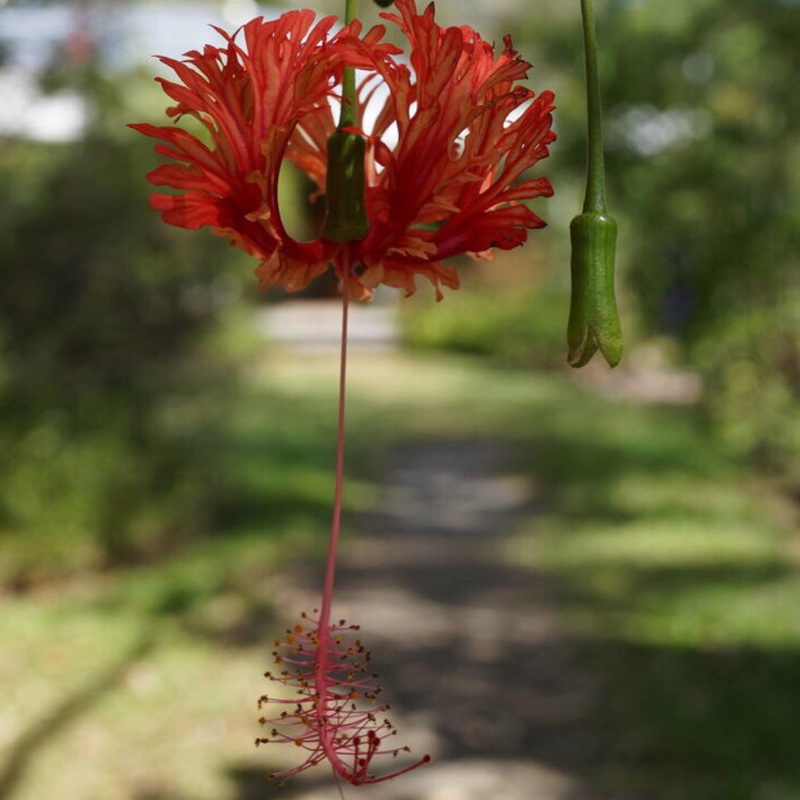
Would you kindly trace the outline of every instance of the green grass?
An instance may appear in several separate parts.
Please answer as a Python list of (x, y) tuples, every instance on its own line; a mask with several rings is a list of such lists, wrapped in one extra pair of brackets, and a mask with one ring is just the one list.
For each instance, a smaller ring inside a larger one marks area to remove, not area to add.
[(533, 438), (539, 442), (530, 455), (530, 468), (541, 477), (546, 513), (526, 523), (509, 546), (509, 557), (547, 570), (559, 579), (564, 623), (602, 679), (603, 694), (596, 719), (598, 760), (587, 769), (593, 781), (616, 797), (641, 796), (658, 800), (798, 800), (800, 794), (800, 588), (795, 508), (764, 480), (739, 471), (727, 461), (690, 413), (648, 409), (598, 407), (583, 424), (571, 417)]
[[(471, 359), (355, 354), (350, 373), (347, 507), (351, 512), (375, 509), (382, 466), (393, 443), (410, 439), (499, 437), (517, 443), (517, 466), (538, 486), (539, 510), (523, 521), (508, 547), (508, 558), (557, 577), (565, 624), (604, 686), (596, 757), (565, 766), (617, 800), (639, 788), (653, 800), (800, 799), (797, 710), (800, 706), (800, 583), (791, 513), (767, 485), (735, 468), (705, 435), (692, 410), (644, 408), (601, 400), (576, 388), (563, 377), (488, 368)], [(255, 705), (279, 615), (294, 614), (293, 568), (319, 558), (331, 508), (336, 356), (308, 358), (277, 351), (253, 365), (251, 388), (225, 411), (217, 463), (209, 465), (222, 499), (212, 537), (182, 537), (184, 546), (124, 570), (77, 574), (37, 585), (33, 593), (4, 596), (0, 618), (2, 706), (0, 721), (0, 792), (4, 799), (227, 800), (266, 794), (262, 776), (276, 765), (248, 744), (258, 732)], [(191, 404), (173, 410), (178, 421), (191, 417)]]

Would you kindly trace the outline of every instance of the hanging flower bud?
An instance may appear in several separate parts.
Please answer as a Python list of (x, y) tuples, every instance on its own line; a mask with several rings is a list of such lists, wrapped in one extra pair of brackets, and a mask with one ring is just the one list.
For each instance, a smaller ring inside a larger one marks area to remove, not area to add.
[(615, 299), (614, 278), (617, 225), (613, 218), (605, 214), (590, 212), (580, 214), (573, 219), (570, 226), (572, 253), (571, 265), (572, 287), (570, 312), (568, 324), (568, 363), (575, 368), (585, 365), (599, 348), (609, 365), (613, 367), (619, 363), (622, 353), (622, 333)]
[(622, 333), (615, 300), (614, 272), (617, 225), (606, 211), (601, 101), (597, 59), (597, 40), (592, 0), (581, 0), (586, 77), (587, 113), (587, 170), (586, 191), (582, 213), (573, 219), (570, 227), (572, 250), (571, 266), (572, 284), (571, 305), (567, 331), (568, 363), (577, 368), (586, 365), (599, 347), (609, 366), (614, 367), (619, 363), (622, 353)]
[(374, 0), (374, 1), (377, 5), (381, 7), (386, 8), (392, 5), (394, 1), (395, 0)]

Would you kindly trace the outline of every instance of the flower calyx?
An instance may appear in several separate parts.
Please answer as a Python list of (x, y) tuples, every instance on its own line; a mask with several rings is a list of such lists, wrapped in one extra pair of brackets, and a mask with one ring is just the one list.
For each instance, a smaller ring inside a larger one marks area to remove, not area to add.
[(369, 232), (369, 227), (364, 199), (366, 182), (364, 161), (366, 152), (365, 139), (357, 133), (342, 128), (333, 132), (327, 143), (327, 159), (326, 194), (327, 210), (323, 231), (323, 237), (331, 241), (343, 243), (362, 239)]

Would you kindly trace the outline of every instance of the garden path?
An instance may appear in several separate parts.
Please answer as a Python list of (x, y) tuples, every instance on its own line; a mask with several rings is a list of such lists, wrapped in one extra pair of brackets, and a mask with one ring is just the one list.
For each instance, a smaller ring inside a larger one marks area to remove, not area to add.
[[(342, 553), (335, 613), (359, 624), (399, 730), (399, 744), (409, 744), (415, 754), (430, 753), (434, 762), (398, 779), (370, 787), (370, 800), (602, 800), (585, 786), (570, 767), (592, 760), (592, 741), (582, 724), (592, 711), (598, 688), (557, 624), (555, 591), (544, 574), (514, 564), (503, 547), (518, 521), (535, 512), (535, 495), (529, 481), (509, 468), (514, 448), (495, 440), (412, 442), (395, 450), (388, 461), (380, 513), (349, 520), (350, 537)], [(316, 774), (312, 785), (294, 780), (282, 791), (295, 800), (330, 799), (330, 778)], [(320, 576), (303, 573), (297, 576), (298, 602), (313, 606)]]

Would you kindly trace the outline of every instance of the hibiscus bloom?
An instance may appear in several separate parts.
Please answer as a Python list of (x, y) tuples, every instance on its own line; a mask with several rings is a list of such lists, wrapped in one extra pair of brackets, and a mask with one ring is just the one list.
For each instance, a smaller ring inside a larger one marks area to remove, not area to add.
[[(499, 55), (469, 27), (443, 29), (436, 24), (432, 5), (419, 15), (413, 0), (397, 0), (396, 13), (383, 13), (408, 39), (410, 67), (399, 59), (403, 52), (385, 41), (382, 24), (364, 33), (357, 20), (334, 33), (335, 17), (317, 20), (313, 11), (290, 11), (275, 20), (254, 19), (231, 36), (217, 29), (225, 44), (187, 53), (184, 61), (161, 57), (179, 80), (157, 79), (175, 104), (166, 112), (177, 121), (188, 115), (204, 128), (200, 137), (178, 126), (132, 125), (137, 130), (161, 141), (155, 150), (173, 161), (148, 174), (151, 182), (180, 192), (153, 195), (151, 201), (167, 223), (194, 230), (206, 226), (261, 261), (256, 271), (262, 289), (274, 285), (298, 291), (332, 264), (342, 280), (343, 317), (333, 514), (320, 611), (288, 630), (273, 654), (278, 670), (267, 673), (279, 690), (260, 699), (266, 733), (257, 743), (292, 743), (306, 756), (300, 765), (274, 774), (280, 782), (327, 759), (338, 777), (357, 785), (387, 780), (429, 762), (429, 757), (402, 764), (408, 748), (394, 744), (395, 727), (386, 718), (388, 706), (378, 701), (379, 688), (368, 668), (369, 656), (360, 641), (350, 641), (354, 627), (331, 621), (341, 510), (344, 463), (344, 406), (349, 296), (368, 297), (380, 283), (413, 292), (417, 274), (428, 278), (441, 298), (441, 286), (458, 288), (457, 272), (443, 260), (465, 253), (484, 258), (493, 248), (508, 249), (525, 242), (528, 230), (545, 225), (522, 201), (553, 194), (547, 178), (525, 178), (523, 174), (549, 151), (553, 94), (536, 94), (519, 84), (531, 66), (517, 55), (507, 37)], [(278, 177), (284, 159), (292, 160), (328, 197), (326, 223), (317, 239), (301, 243), (286, 233), (278, 203)], [(372, 762), (379, 757), (402, 761), (394, 771), (378, 773)], [(341, 130), (334, 119), (337, 102), (348, 110)], [(361, 79), (352, 86), (353, 70)]]
[[(420, 15), (413, 0), (397, 0), (395, 12), (380, 15), (399, 28), (408, 41), (409, 69), (397, 48), (383, 41), (386, 27), (379, 25), (364, 33), (358, 20), (334, 33), (335, 17), (317, 20), (312, 10), (290, 11), (275, 20), (253, 19), (232, 36), (217, 28), (225, 43), (188, 52), (184, 61), (160, 57), (175, 73), (178, 82), (157, 78), (175, 105), (166, 112), (177, 121), (191, 115), (207, 130), (203, 139), (181, 128), (140, 124), (132, 128), (162, 141), (155, 150), (173, 160), (147, 175), (152, 184), (180, 190), (180, 194), (153, 194), (151, 202), (169, 224), (194, 229), (206, 226), (261, 262), (255, 272), (263, 289), (276, 284), (290, 291), (300, 290), (332, 264), (340, 276), (353, 265), (348, 284), (351, 295), (366, 298), (379, 283), (414, 292), (416, 275), (427, 276), (441, 298), (440, 285), (458, 288), (457, 271), (442, 261), (464, 253), (483, 258), (492, 248), (509, 249), (525, 242), (528, 230), (546, 224), (521, 201), (553, 194), (549, 181), (543, 177), (523, 179), (523, 173), (548, 154), (548, 144), (556, 137), (551, 129), (553, 93), (535, 94), (520, 84), (531, 65), (517, 55), (508, 36), (499, 54), (470, 27), (441, 28), (435, 21), (432, 4)], [(364, 203), (368, 230), (363, 236), (343, 243), (320, 235), (308, 243), (294, 240), (284, 228), (278, 203), (278, 177), (283, 159), (290, 159), (325, 192), (328, 140), (337, 128), (331, 101), (341, 100), (342, 74), (347, 67), (359, 70), (354, 131), (364, 137), (366, 146)], [(364, 110), (377, 102), (379, 106), (368, 130)], [(378, 82), (387, 88), (385, 100), (376, 100)]]

